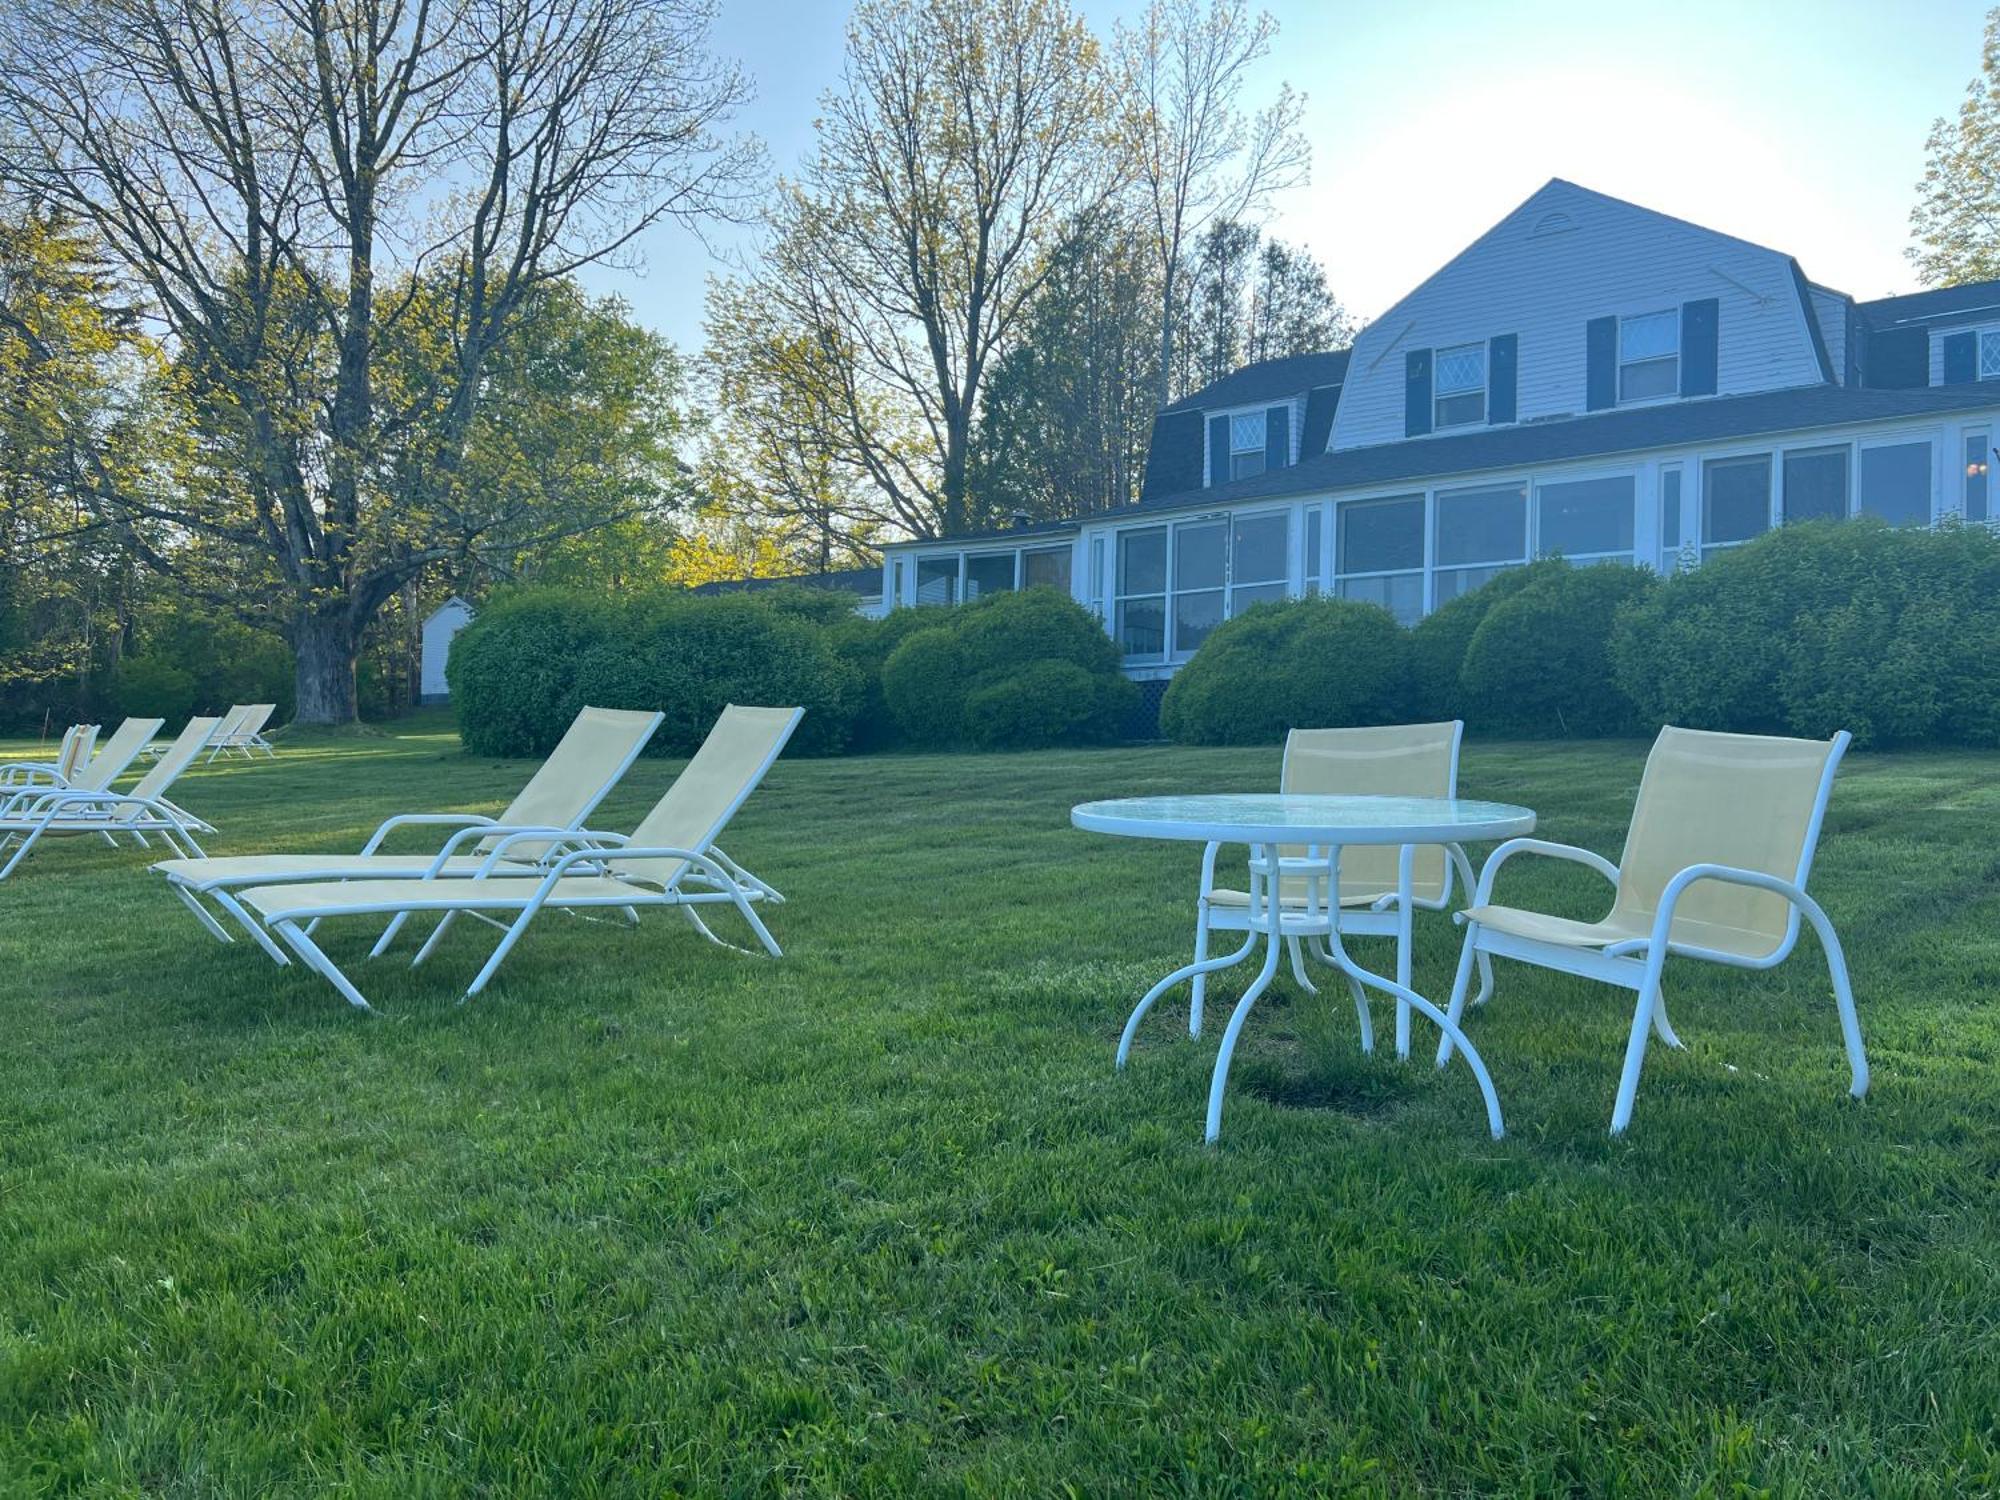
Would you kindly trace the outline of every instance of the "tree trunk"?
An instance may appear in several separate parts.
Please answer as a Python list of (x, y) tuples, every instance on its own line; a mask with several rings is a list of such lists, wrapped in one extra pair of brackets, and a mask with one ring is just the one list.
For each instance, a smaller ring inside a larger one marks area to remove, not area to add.
[(1156, 388), (1156, 410), (1164, 409), (1171, 401), (1172, 362), (1174, 347), (1174, 298), (1176, 290), (1175, 263), (1169, 257), (1163, 276), (1159, 366)]
[(355, 635), (344, 612), (305, 613), (295, 624), (292, 639), (296, 661), (296, 707), (294, 723), (342, 726), (356, 721), (357, 709)]

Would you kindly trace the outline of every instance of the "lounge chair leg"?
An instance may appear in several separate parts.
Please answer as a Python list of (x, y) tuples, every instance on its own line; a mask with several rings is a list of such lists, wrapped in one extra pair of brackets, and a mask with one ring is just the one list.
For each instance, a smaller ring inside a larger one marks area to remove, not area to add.
[(38, 825), (22, 839), (4, 866), (0, 866), (0, 880), (6, 879), (31, 850), (43, 831), (42, 825)]
[(1144, 995), (1131, 1014), (1123, 1030), (1117, 1054), (1116, 1066), (1121, 1069), (1125, 1066), (1138, 1026), (1155, 1002), (1170, 989), (1199, 972), (1203, 975), (1239, 964), (1249, 953), (1260, 935), (1254, 931), (1247, 932), (1242, 947), (1227, 956), (1206, 958), (1200, 965), (1190, 964), (1177, 969), (1161, 979)]
[(195, 898), (182, 886), (172, 885), (174, 892), (193, 913), (205, 928), (214, 936), (226, 944), (233, 944), (235, 940)]
[[(1446, 1014), (1452, 1028), (1460, 1028), (1462, 1022), (1476, 949), (1478, 923), (1468, 923), (1466, 935), (1456, 973), (1451, 997)], [(1441, 1037), (1436, 1056), (1436, 1065), (1440, 1068), (1446, 1066), (1452, 1054), (1453, 1047), (1451, 1030), (1447, 1029)]]
[(529, 904), (508, 928), (497, 946), (468, 987), (460, 1003), (464, 1003), (482, 990), (506, 955), (519, 939), (539, 908)]
[(357, 989), (305, 932), (292, 922), (280, 922), (275, 924), (277, 931), (308, 965), (327, 979), (351, 1005), (365, 1012), (374, 1013), (373, 1008)]
[(370, 950), (369, 957), (378, 957), (387, 951), (395, 936), (411, 915), (407, 910), (394, 915)]
[(458, 913), (447, 911), (441, 918), (429, 936), (411, 961), (411, 967), (416, 967), (422, 964), (434, 950), (446, 931), (452, 924)]
[(771, 957), (778, 958), (783, 956), (782, 951), (775, 939), (743, 893), (741, 889), (732, 887), (731, 893), (737, 908)]
[(279, 966), (289, 966), (292, 960), (272, 939), (262, 924), (252, 917), (230, 893), (217, 888), (209, 893), (223, 910), (237, 922)]
[(1296, 981), (1308, 995), (1316, 996), (1319, 992), (1306, 973), (1300, 939), (1295, 936), (1287, 939), (1287, 944), (1293, 975)]

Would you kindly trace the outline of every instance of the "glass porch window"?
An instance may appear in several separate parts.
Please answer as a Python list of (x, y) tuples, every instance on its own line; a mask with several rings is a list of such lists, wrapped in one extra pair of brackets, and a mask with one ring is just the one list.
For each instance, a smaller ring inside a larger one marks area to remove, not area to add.
[(1172, 655), (1189, 656), (1225, 616), (1229, 522), (1218, 519), (1177, 524), (1173, 529)]
[(1322, 553), (1324, 538), (1324, 507), (1316, 504), (1307, 507), (1304, 513), (1304, 528), (1305, 536), (1303, 566), (1303, 591), (1308, 597), (1317, 595), (1322, 591), (1323, 565)]
[(1527, 517), (1525, 485), (1513, 484), (1443, 492), (1437, 495), (1434, 590), (1436, 606), (1484, 584), (1505, 569), (1527, 562)]
[(1814, 519), (1844, 519), (1848, 513), (1848, 447), (1841, 446), (1789, 451), (1783, 457), (1782, 517), (1787, 524)]
[(1071, 592), (1072, 551), (1069, 546), (1024, 551), (1022, 555), (1022, 588), (1051, 587), (1066, 595)]
[(1229, 588), (1227, 616), (1232, 619), (1254, 604), (1286, 597), (1289, 568), (1288, 548), (1289, 516), (1281, 512), (1237, 518), (1233, 524), (1229, 565)]
[(1990, 467), (1989, 436), (1985, 429), (1966, 433), (1964, 437), (1965, 461), (1962, 515), (1967, 523), (1985, 523), (1989, 516), (1989, 471)]
[(1100, 621), (1108, 621), (1106, 606), (1105, 579), (1106, 538), (1100, 536), (1092, 538), (1090, 545), (1090, 608)]
[(1683, 470), (1677, 465), (1662, 467), (1660, 474), (1661, 516), (1660, 531), (1663, 554), (1667, 557), (1670, 570), (1683, 545)]
[(1560, 556), (1572, 562), (1633, 561), (1636, 518), (1636, 475), (1620, 475), (1540, 484), (1536, 490), (1538, 548), (1541, 556)]
[(965, 567), (965, 599), (969, 602), (991, 594), (1012, 591), (1016, 588), (1016, 551), (967, 555)]
[(1114, 598), (1114, 635), (1126, 657), (1164, 657), (1166, 644), (1166, 619), (1168, 528), (1161, 526), (1125, 532), (1118, 537), (1117, 575)]
[(1421, 494), (1343, 503), (1336, 510), (1335, 590), (1340, 597), (1381, 605), (1405, 625), (1414, 624), (1424, 609), (1424, 549), (1425, 501)]
[(1703, 465), (1701, 546), (1704, 557), (1715, 551), (1742, 543), (1770, 528), (1772, 461), (1769, 453), (1744, 457), (1710, 460)]
[(1894, 525), (1928, 525), (1932, 519), (1932, 443), (1927, 440), (1863, 447), (1860, 457), (1858, 495), (1861, 513), (1877, 516)]
[(950, 605), (958, 602), (959, 557), (955, 554), (948, 556), (918, 558), (916, 568), (916, 605)]

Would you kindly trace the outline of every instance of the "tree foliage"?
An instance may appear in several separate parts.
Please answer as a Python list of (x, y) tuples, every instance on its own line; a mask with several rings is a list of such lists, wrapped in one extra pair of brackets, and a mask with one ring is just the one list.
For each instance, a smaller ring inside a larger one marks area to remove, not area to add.
[(1913, 243), (1908, 252), (1926, 286), (1942, 286), (2000, 278), (2000, 8), (1987, 14), (1979, 74), (1968, 86), (1955, 116), (1937, 118), (1926, 141), (1926, 166), (1911, 217)]

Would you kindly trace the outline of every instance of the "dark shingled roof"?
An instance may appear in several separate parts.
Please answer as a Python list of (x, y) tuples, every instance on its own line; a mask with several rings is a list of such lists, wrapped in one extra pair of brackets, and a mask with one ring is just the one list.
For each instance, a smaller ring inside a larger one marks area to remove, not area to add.
[(1164, 414), (1195, 410), (1212, 410), (1300, 396), (1314, 387), (1343, 384), (1350, 358), (1349, 349), (1328, 352), (1303, 354), (1258, 362), (1244, 367), (1162, 409)]
[(1494, 427), (1469, 433), (1356, 448), (1302, 459), (1299, 464), (1221, 486), (1159, 498), (1099, 515), (1109, 516), (1421, 480), (1638, 451), (1690, 442), (1712, 442), (1848, 423), (2000, 406), (2000, 390), (1975, 384), (1923, 389), (1871, 390), (1817, 384), (1785, 390), (1681, 402), (1600, 413), (1563, 420)]
[(1895, 296), (1857, 304), (1857, 310), (1876, 328), (1889, 328), (1901, 324), (1926, 322), (1945, 317), (1967, 316), (1984, 312), (2000, 314), (2000, 281), (1986, 281)]
[(779, 587), (804, 587), (866, 595), (880, 594), (882, 587), (882, 573), (879, 567), (829, 571), (825, 573), (709, 582), (695, 586), (691, 591), (703, 595), (738, 592), (757, 592)]

